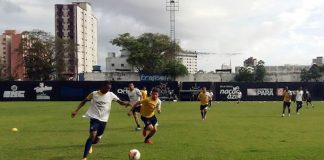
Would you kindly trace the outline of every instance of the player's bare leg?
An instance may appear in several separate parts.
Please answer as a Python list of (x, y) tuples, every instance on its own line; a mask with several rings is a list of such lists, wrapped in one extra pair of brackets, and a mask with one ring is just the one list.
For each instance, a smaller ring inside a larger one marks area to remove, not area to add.
[(152, 125), (153, 124), (150, 125), (146, 127), (145, 126), (146, 130), (148, 130), (149, 133), (148, 134), (145, 138), (145, 141), (144, 142), (148, 144), (153, 144), (153, 142), (149, 139), (155, 134), (157, 130), (157, 127)]
[(138, 113), (137, 112), (133, 112), (133, 114), (134, 120), (137, 126), (137, 127), (134, 129), (138, 131), (142, 129), (141, 128), (138, 120)]

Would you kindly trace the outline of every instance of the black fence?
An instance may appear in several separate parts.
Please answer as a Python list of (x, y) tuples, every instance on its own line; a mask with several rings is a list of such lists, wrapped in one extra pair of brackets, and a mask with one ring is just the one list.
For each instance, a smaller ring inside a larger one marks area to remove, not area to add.
[[(200, 88), (205, 87), (214, 93), (213, 99), (219, 101), (237, 100), (237, 92), (239, 89), (242, 93), (242, 101), (267, 101), (282, 100), (282, 96), (284, 87), (288, 86), (290, 90), (295, 91), (300, 87), (304, 89), (308, 89), (312, 96), (312, 100), (324, 100), (324, 83), (320, 82), (302, 83), (303, 82), (285, 83), (278, 82), (260, 83), (228, 83), (198, 82), (180, 82), (172, 81), (162, 82), (141, 81), (137, 82), (134, 82), (135, 86), (141, 90), (144, 85), (149, 92), (154, 87), (160, 88), (160, 97), (162, 100), (166, 100), (178, 98), (179, 100), (188, 101), (196, 101)], [(40, 101), (44, 100), (63, 101), (78, 101), (83, 99), (91, 92), (99, 89), (102, 84), (102, 81), (46, 81), (42, 82), (38, 81), (2, 81), (0, 84), (0, 101)], [(112, 82), (112, 91), (118, 95), (123, 100), (128, 100), (126, 92), (129, 82), (116, 82)]]
[[(6, 81), (4, 82), (0, 82), (0, 101), (35, 101), (42, 100), (65, 101), (78, 101), (83, 99), (91, 92), (99, 89), (103, 83), (102, 81), (47, 81), (43, 82), (35, 81)], [(160, 89), (160, 99), (167, 99), (170, 92), (178, 94), (178, 82), (149, 82), (133, 82), (137, 88), (141, 89), (145, 86), (149, 92), (153, 87)], [(126, 92), (129, 82), (121, 82), (112, 82), (112, 90), (120, 99), (124, 100), (128, 100)]]
[(198, 92), (199, 92), (199, 88), (204, 87), (208, 88), (206, 90), (210, 90), (214, 93), (213, 99), (219, 101), (233, 101), (237, 100), (237, 92), (240, 90), (242, 93), (242, 101), (271, 101), (282, 100), (283, 91), (286, 86), (292, 91), (294, 92), (302, 87), (305, 94), (305, 88), (309, 91), (311, 95), (313, 100), (324, 100), (324, 82), (312, 82), (308, 83), (298, 82), (275, 82), (253, 83), (225, 83), (227, 82), (219, 83), (210, 83), (206, 82), (204, 83), (184, 82), (180, 87), (179, 93), (182, 100), (196, 100)]

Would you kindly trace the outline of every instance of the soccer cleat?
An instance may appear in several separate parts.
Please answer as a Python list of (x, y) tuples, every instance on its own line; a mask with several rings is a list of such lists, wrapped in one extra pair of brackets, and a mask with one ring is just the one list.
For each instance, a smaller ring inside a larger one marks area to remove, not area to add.
[(87, 158), (82, 158), (82, 160), (87, 160)]
[(297, 111), (297, 115), (300, 115), (299, 111), (298, 113)]
[(145, 140), (144, 143), (147, 144), (152, 144), (154, 143), (150, 140)]
[(140, 131), (141, 129), (141, 127), (137, 127), (136, 126), (135, 131)]
[(288, 117), (290, 117), (290, 114), (288, 114)]
[(89, 154), (91, 154), (93, 151), (92, 145), (89, 150)]
[(285, 114), (282, 114), (282, 117), (285, 117)]

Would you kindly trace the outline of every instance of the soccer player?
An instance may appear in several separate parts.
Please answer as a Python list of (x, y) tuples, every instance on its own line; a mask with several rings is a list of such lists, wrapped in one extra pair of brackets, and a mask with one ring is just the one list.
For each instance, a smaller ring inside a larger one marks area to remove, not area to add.
[(290, 90), (288, 90), (288, 87), (285, 87), (283, 94), (283, 108), (282, 117), (286, 116), (285, 115), (285, 111), (287, 107), (288, 109), (288, 115), (290, 118), (290, 109), (292, 94)]
[(308, 108), (308, 104), (310, 104), (312, 107), (313, 109), (314, 107), (312, 103), (311, 96), (310, 92), (306, 89), (305, 92), (305, 99), (307, 108)]
[(207, 111), (208, 107), (208, 105), (210, 98), (208, 94), (207, 95), (206, 87), (202, 87), (202, 89), (198, 96), (198, 100), (200, 101), (200, 108), (202, 120), (205, 120), (206, 118)]
[(209, 93), (209, 99), (210, 97), (208, 105), (210, 108), (212, 104), (213, 94), (212, 90), (209, 90), (208, 95)]
[(146, 99), (147, 97), (147, 91), (145, 85), (141, 91), (142, 99)]
[[(142, 99), (142, 95), (140, 90), (137, 87), (136, 89), (133, 83), (129, 83), (128, 90), (127, 89), (127, 94), (129, 98), (130, 103), (133, 107), (134, 104)], [(141, 129), (138, 119), (140, 111), (140, 107), (136, 107), (133, 111), (133, 113), (132, 113), (134, 118), (135, 124), (136, 122), (136, 126), (135, 130), (137, 131), (141, 130)]]
[(237, 92), (237, 104), (239, 104), (241, 100), (242, 96), (242, 93), (239, 89)]
[(153, 142), (149, 139), (155, 134), (157, 130), (157, 126), (158, 122), (156, 117), (155, 115), (155, 111), (156, 109), (158, 113), (161, 113), (161, 100), (157, 97), (159, 97), (159, 93), (158, 89), (153, 88), (152, 91), (151, 96), (138, 102), (135, 104), (133, 106), (129, 112), (128, 114), (131, 115), (132, 111), (133, 110), (140, 106), (141, 108), (140, 112), (141, 114), (141, 119), (144, 123), (145, 126), (143, 130), (143, 136), (145, 137), (144, 142), (144, 143), (149, 144), (153, 144)]
[(97, 144), (102, 137), (103, 134), (107, 123), (109, 118), (111, 107), (111, 101), (115, 101), (121, 105), (123, 105), (127, 107), (130, 103), (122, 101), (112, 92), (110, 92), (111, 86), (110, 82), (106, 81), (105, 81), (103, 85), (100, 89), (101, 90), (91, 92), (78, 106), (75, 111), (71, 112), (71, 117), (74, 118), (82, 107), (86, 104), (86, 102), (91, 100), (92, 105), (91, 106), (87, 111), (85, 115), (89, 118), (90, 118), (90, 134), (86, 142), (83, 156), (83, 160), (87, 159), (88, 154), (92, 152), (92, 144)]
[(296, 112), (299, 116), (300, 112), (298, 111), (302, 108), (303, 98), (303, 92), (302, 87), (301, 87), (297, 90), (295, 99), (296, 101)]

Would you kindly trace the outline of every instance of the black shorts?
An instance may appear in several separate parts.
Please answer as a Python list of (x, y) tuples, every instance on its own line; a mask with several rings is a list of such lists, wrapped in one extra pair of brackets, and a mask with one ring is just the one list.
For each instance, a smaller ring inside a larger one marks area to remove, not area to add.
[(153, 117), (147, 118), (143, 116), (141, 116), (141, 120), (144, 122), (145, 126), (146, 127), (152, 124), (154, 127), (157, 123), (157, 119), (155, 115)]
[(136, 113), (140, 113), (140, 107), (142, 106), (138, 105), (140, 106), (136, 106), (132, 111), (133, 113), (138, 112)]
[(311, 98), (307, 98), (306, 100), (307, 102), (311, 102), (312, 101)]
[(200, 105), (200, 110), (203, 110), (208, 108), (208, 104), (204, 105)]
[(283, 107), (287, 107), (290, 108), (291, 102), (283, 102)]
[(91, 118), (90, 121), (90, 128), (89, 130), (90, 132), (97, 131), (97, 137), (99, 137), (104, 133), (106, 125), (106, 122), (103, 122), (93, 118)]

